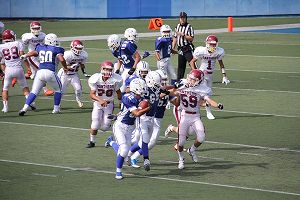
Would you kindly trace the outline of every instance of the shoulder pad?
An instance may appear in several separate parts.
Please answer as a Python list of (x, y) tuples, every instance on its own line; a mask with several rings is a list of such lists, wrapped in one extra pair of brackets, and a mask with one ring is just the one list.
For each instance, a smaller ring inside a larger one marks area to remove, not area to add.
[(88, 80), (89, 83), (94, 84), (98, 81), (101, 76), (101, 74), (100, 73), (96, 73), (92, 75)]

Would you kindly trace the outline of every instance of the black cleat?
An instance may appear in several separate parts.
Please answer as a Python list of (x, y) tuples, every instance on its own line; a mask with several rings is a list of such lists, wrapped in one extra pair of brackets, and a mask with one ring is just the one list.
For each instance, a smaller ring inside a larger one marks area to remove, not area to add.
[(27, 111), (21, 110), (19, 112), (19, 116), (24, 116), (26, 112)]
[(33, 105), (29, 105), (32, 111), (35, 111), (37, 108)]
[(90, 141), (88, 145), (87, 144), (86, 148), (91, 148), (95, 147), (95, 143)]

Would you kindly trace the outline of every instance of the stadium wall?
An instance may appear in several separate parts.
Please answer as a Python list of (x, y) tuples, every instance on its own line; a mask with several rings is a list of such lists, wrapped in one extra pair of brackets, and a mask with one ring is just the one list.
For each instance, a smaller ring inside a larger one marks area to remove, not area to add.
[(177, 17), (180, 11), (186, 11), (189, 16), (200, 17), (214, 17), (237, 16), (251, 16), (286, 15), (300, 15), (300, 0), (24, 0), (0, 0), (0, 6), (1, 10), (0, 14), (0, 18), (136, 18), (159, 17)]

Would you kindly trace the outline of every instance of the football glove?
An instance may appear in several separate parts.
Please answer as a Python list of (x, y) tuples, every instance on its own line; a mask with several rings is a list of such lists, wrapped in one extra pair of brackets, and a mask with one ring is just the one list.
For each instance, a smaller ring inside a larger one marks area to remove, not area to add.
[(220, 110), (223, 110), (224, 107), (222, 103), (218, 103), (218, 105), (217, 105)]
[(131, 68), (128, 72), (129, 75), (131, 75), (135, 72), (135, 68)]
[(82, 74), (87, 78), (91, 77), (92, 76), (86, 73)]
[(120, 70), (118, 69), (116, 70), (115, 71), (116, 74), (120, 74)]
[(143, 59), (147, 57), (151, 55), (150, 54), (148, 51), (144, 51), (144, 55), (143, 53), (142, 58)]
[(26, 54), (22, 55), (20, 57), (21, 60), (26, 60), (27, 56)]
[(222, 83), (225, 83), (226, 85), (230, 83), (229, 79), (225, 76), (222, 78)]

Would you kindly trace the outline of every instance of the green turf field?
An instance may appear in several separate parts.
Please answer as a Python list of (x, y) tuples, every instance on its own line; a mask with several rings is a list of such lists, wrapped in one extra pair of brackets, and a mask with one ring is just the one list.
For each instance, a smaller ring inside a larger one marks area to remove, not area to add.
[[(84, 109), (78, 109), (71, 87), (62, 99), (62, 113), (57, 115), (50, 114), (53, 108), (53, 98), (41, 96), (35, 101), (39, 109), (35, 112), (28, 112), (25, 117), (19, 117), (18, 112), (25, 102), (19, 87), (10, 89), (9, 113), (0, 115), (0, 199), (73, 199), (153, 199), (228, 199), (232, 200), (249, 199), (300, 199), (300, 113), (300, 34), (281, 34), (242, 32), (216, 34), (220, 41), (219, 45), (226, 50), (224, 61), (231, 84), (226, 86), (221, 83), (221, 73), (216, 72), (214, 78), (214, 99), (224, 104), (224, 111), (214, 111), (217, 120), (208, 121), (203, 110), (203, 121), (206, 127), (207, 141), (197, 152), (200, 159), (200, 163), (194, 164), (186, 153), (186, 168), (181, 171), (177, 169), (177, 153), (172, 149), (177, 137), (165, 139), (162, 134), (169, 123), (175, 123), (172, 112), (168, 110), (162, 124), (161, 137), (156, 147), (150, 152), (151, 168), (149, 172), (124, 166), (123, 172), (125, 177), (122, 181), (115, 180), (115, 155), (112, 149), (103, 147), (104, 141), (112, 132), (98, 134), (96, 148), (86, 149), (89, 138), (92, 104), (89, 98), (87, 81), (82, 75), (82, 82), (84, 90)], [(51, 21), (43, 22), (43, 32), (53, 32), (60, 36), (100, 35), (102, 34), (121, 33), (130, 26), (135, 27), (140, 32), (147, 32), (148, 20), (96, 20), (92, 21)], [(89, 61), (86, 71), (91, 74), (99, 70), (98, 63), (105, 59), (113, 59), (104, 40), (84, 42), (89, 55)], [(235, 18), (235, 27), (300, 23), (300, 18)], [(226, 28), (227, 23), (226, 19), (194, 19), (190, 21), (195, 29)], [(29, 21), (4, 21), (7, 27), (16, 30), (19, 39), (23, 32), (28, 32)], [(145, 50), (153, 51), (155, 37), (140, 38), (138, 45), (141, 52)], [(203, 45), (206, 34), (195, 35), (195, 46)], [(155, 58), (151, 56), (145, 59), (155, 68)], [(173, 27), (178, 20), (165, 20)], [(62, 46), (69, 48), (69, 42), (62, 42)], [(177, 56), (173, 56), (173, 63), (176, 68)], [(189, 140), (185, 146), (189, 147), (193, 142)]]

